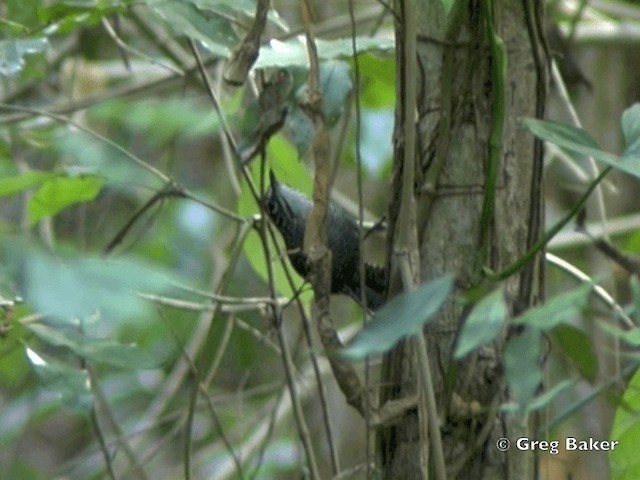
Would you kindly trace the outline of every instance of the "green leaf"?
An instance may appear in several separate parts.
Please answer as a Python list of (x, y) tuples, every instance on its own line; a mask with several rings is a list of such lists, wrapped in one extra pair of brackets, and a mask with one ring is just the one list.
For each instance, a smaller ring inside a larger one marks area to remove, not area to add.
[(108, 364), (116, 367), (135, 370), (156, 368), (159, 364), (156, 360), (141, 350), (135, 345), (126, 345), (110, 340), (91, 338), (69, 329), (63, 331), (38, 323), (30, 323), (25, 326), (43, 341), (57, 347), (66, 347), (80, 357), (92, 361)]
[[(575, 386), (579, 382), (574, 379), (569, 379), (561, 382), (549, 390), (544, 391), (541, 395), (535, 396), (528, 404), (524, 406), (524, 410), (527, 414), (547, 407), (566, 390)], [(501, 411), (505, 412), (516, 413), (521, 412), (521, 405), (513, 403), (508, 403), (501, 406)]]
[(59, 362), (47, 361), (32, 349), (27, 346), (26, 353), (28, 358), (41, 381), (44, 388), (55, 392), (60, 402), (64, 405), (83, 411), (88, 411), (92, 405), (92, 398), (89, 386), (89, 378), (86, 371), (72, 368)]
[(619, 442), (613, 450), (608, 452), (612, 480), (635, 480), (640, 478), (640, 457), (638, 453), (640, 449), (640, 371), (637, 371), (632, 378), (627, 387), (616, 411), (610, 436), (610, 440)]
[(640, 282), (634, 274), (630, 279), (629, 284), (632, 296), (633, 304), (631, 315), (636, 325), (640, 325)]
[(116, 260), (110, 260), (100, 257), (66, 258), (56, 257), (31, 249), (25, 257), (25, 283), (24, 298), (33, 307), (42, 313), (67, 321), (79, 318), (85, 318), (99, 311), (103, 319), (150, 315), (149, 304), (137, 296), (138, 292), (158, 294), (168, 290), (171, 284), (171, 280), (168, 274), (158, 268), (135, 259), (120, 258)]
[(450, 12), (455, 2), (455, 0), (440, 0), (442, 5), (443, 5), (445, 15), (448, 15)]
[[(272, 40), (269, 46), (265, 46), (260, 49), (259, 57), (254, 66), (255, 69), (266, 68), (296, 66), (308, 67), (308, 54), (306, 46), (298, 37), (284, 42)], [(322, 60), (350, 59), (353, 55), (352, 44), (350, 38), (334, 40), (317, 40), (318, 57)], [(392, 39), (377, 39), (369, 37), (356, 37), (357, 49), (358, 53), (370, 51), (389, 52), (396, 48)]]
[(566, 323), (576, 316), (585, 305), (592, 288), (591, 284), (587, 283), (571, 291), (558, 295), (547, 301), (542, 305), (528, 310), (512, 321), (517, 325), (527, 325), (535, 327), (543, 331), (547, 331), (562, 323)]
[(8, 77), (17, 75), (25, 67), (25, 56), (36, 53), (41, 53), (45, 52), (49, 45), (48, 40), (44, 37), (39, 37), (28, 39), (8, 39), (0, 40), (0, 76)]
[[(350, 67), (348, 63), (339, 61), (328, 61), (320, 64), (319, 73), (320, 80), (319, 86), (323, 99), (323, 111), (325, 122), (329, 128), (335, 125), (344, 110), (347, 100), (353, 86), (350, 75)], [(299, 156), (304, 155), (310, 148), (315, 134), (315, 130), (312, 121), (302, 110), (299, 106), (300, 102), (304, 97), (308, 89), (308, 82), (305, 82), (296, 92), (297, 101), (293, 103), (285, 120), (284, 131), (295, 145)]]
[(584, 130), (569, 125), (553, 122), (527, 118), (521, 120), (522, 125), (538, 137), (546, 141), (557, 145), (572, 153), (588, 156), (599, 162), (640, 179), (640, 162), (636, 156), (628, 155), (621, 157), (602, 151), (593, 138)]
[(640, 163), (640, 103), (636, 103), (622, 113), (621, 123), (625, 145), (624, 156), (632, 156), (636, 157), (636, 161)]
[(46, 217), (53, 216), (65, 208), (76, 203), (93, 200), (98, 194), (102, 186), (102, 182), (99, 178), (91, 176), (85, 176), (81, 177), (56, 177), (46, 181), (42, 185), (30, 200), (28, 204), (28, 217), (31, 225)]
[(361, 79), (362, 78), (360, 91), (363, 108), (392, 110), (395, 105), (396, 98), (395, 81), (396, 62), (394, 57), (381, 56), (367, 53), (359, 56), (359, 63)]
[(239, 40), (229, 20), (221, 15), (208, 16), (193, 3), (181, 0), (146, 0), (147, 5), (170, 27), (175, 31), (188, 37), (192, 37), (200, 42), (210, 51), (214, 54), (227, 58)]
[[(247, 17), (247, 21), (255, 16), (256, 10), (256, 0), (184, 0), (190, 2), (200, 9), (210, 12), (215, 15), (224, 16), (228, 18), (236, 18), (241, 14)], [(274, 8), (270, 8), (267, 15), (268, 20), (272, 22), (283, 31), (289, 31), (290, 29), (286, 22), (282, 19)]]
[(563, 352), (579, 370), (582, 376), (590, 381), (594, 380), (598, 370), (598, 362), (590, 337), (581, 330), (571, 325), (558, 325), (553, 331), (553, 336), (560, 346)]
[(634, 347), (640, 347), (640, 329), (636, 328), (629, 330), (623, 330), (619, 328), (614, 325), (603, 322), (598, 322), (598, 328), (603, 331), (612, 336), (620, 339), (628, 345)]
[(507, 309), (501, 288), (486, 296), (475, 306), (466, 319), (459, 338), (455, 353), (455, 358), (459, 359), (463, 357), (480, 346), (489, 343), (503, 331), (507, 315)]
[(413, 292), (399, 295), (384, 305), (365, 326), (341, 353), (344, 357), (354, 360), (362, 359), (370, 354), (380, 354), (390, 350), (401, 338), (421, 332), (423, 327), (440, 309), (448, 297), (454, 284), (452, 275), (446, 275), (438, 279), (426, 283)]
[(57, 174), (50, 172), (32, 170), (16, 176), (1, 178), (0, 181), (0, 196), (6, 196), (13, 195), (19, 192), (39, 184), (56, 176)]
[(298, 107), (293, 107), (286, 117), (283, 130), (287, 136), (295, 146), (297, 155), (294, 154), (294, 158), (302, 157), (309, 149), (312, 143), (315, 132), (312, 120)]
[(350, 67), (348, 63), (341, 61), (328, 61), (320, 63), (319, 72), (319, 85), (323, 98), (323, 108), (325, 120), (329, 127), (334, 126), (344, 109), (353, 86), (350, 73)]
[(541, 384), (542, 380), (542, 372), (540, 366), (540, 350), (541, 334), (537, 329), (527, 328), (522, 332), (511, 337), (506, 344), (504, 354), (505, 374), (511, 398), (517, 403), (521, 410), (525, 410)]
[(562, 393), (566, 390), (575, 386), (578, 382), (574, 379), (568, 379), (559, 383), (549, 390), (546, 390), (544, 393), (533, 398), (530, 403), (526, 407), (526, 412), (528, 413), (547, 407)]
[(44, 2), (38, 9), (38, 15), (40, 22), (47, 25), (46, 33), (50, 35), (56, 34), (61, 35), (72, 33), (82, 27), (87, 27), (95, 25), (99, 23), (103, 17), (120, 13), (125, 13), (127, 6), (127, 0), (94, 1), (90, 0), (58, 0), (54, 2)]

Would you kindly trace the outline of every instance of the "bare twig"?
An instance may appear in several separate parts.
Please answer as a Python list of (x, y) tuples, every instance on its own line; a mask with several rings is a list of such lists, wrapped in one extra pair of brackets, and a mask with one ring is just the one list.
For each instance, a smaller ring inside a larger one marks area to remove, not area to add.
[(159, 66), (179, 76), (184, 77), (185, 73), (181, 70), (173, 66), (160, 61), (135, 48), (130, 46), (119, 37), (107, 18), (102, 16), (101, 22), (107, 33), (120, 48), (127, 52), (151, 63)]

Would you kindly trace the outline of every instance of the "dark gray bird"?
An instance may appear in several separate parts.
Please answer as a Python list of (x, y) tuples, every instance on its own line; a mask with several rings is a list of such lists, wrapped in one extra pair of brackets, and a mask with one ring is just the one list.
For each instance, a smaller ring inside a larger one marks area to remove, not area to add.
[[(305, 280), (309, 273), (308, 261), (303, 252), (304, 234), (307, 220), (313, 206), (312, 201), (299, 191), (279, 183), (274, 174), (270, 172), (271, 186), (264, 196), (263, 203), (267, 213), (282, 235), (293, 267)], [(359, 271), (359, 239), (357, 222), (343, 209), (334, 202), (330, 202), (327, 211), (328, 227), (327, 244), (332, 253), (332, 293), (349, 295), (359, 303), (361, 302), (361, 293)], [(365, 263), (366, 304), (369, 310), (375, 310), (383, 304), (387, 285), (386, 273), (383, 268)]]

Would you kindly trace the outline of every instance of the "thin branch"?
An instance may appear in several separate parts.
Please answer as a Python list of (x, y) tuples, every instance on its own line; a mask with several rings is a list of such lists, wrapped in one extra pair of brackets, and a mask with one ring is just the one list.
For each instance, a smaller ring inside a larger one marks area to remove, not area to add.
[(548, 263), (556, 267), (580, 281), (584, 283), (588, 283), (593, 285), (593, 291), (598, 299), (599, 299), (615, 313), (615, 317), (621, 321), (625, 327), (632, 329), (636, 328), (634, 323), (624, 310), (606, 290), (602, 286), (598, 285), (594, 279), (578, 268), (574, 265), (551, 253), (545, 252), (545, 259)]
[(104, 458), (108, 476), (111, 480), (115, 480), (118, 478), (116, 476), (108, 447), (106, 443), (105, 437), (96, 412), (95, 406), (92, 406), (90, 412), (90, 418), (92, 426), (98, 440), (100, 448)]
[(162, 62), (133, 47), (130, 46), (120, 38), (106, 17), (102, 17), (101, 22), (107, 33), (118, 46), (123, 50), (131, 54), (167, 70), (179, 76), (184, 77), (185, 73), (181, 70), (171, 65)]
[(112, 410), (105, 394), (100, 385), (96, 374), (91, 366), (87, 365), (86, 370), (90, 378), (91, 391), (109, 423), (116, 435), (118, 448), (122, 449), (125, 456), (134, 470), (136, 477), (147, 480), (148, 477), (142, 467), (140, 462), (136, 456), (132, 447), (129, 443)]
[[(417, 59), (417, 13), (415, 0), (404, 0), (402, 9), (403, 31), (403, 69), (402, 76), (404, 97), (403, 102), (403, 135), (402, 186), (397, 228), (395, 232), (397, 249), (396, 258), (396, 267), (399, 271), (404, 291), (412, 292), (420, 278), (420, 258), (418, 249), (416, 203), (414, 193), (416, 161), (416, 133), (417, 89), (416, 84), (418, 76)], [(422, 331), (413, 336), (420, 375), (420, 390), (425, 401), (418, 400), (418, 408), (421, 438), (424, 434), (429, 437), (437, 480), (447, 479), (440, 429), (440, 425), (428, 356), (426, 341)], [(424, 473), (428, 472), (429, 444), (426, 438), (422, 438), (421, 465)]]
[[(360, 299), (361, 305), (367, 305), (366, 293), (367, 291), (364, 258), (364, 205), (362, 171), (361, 136), (360, 70), (356, 39), (357, 33), (354, 9), (354, 0), (349, 0), (348, 4), (351, 23), (351, 46), (354, 65), (354, 90), (353, 94), (355, 110), (355, 141), (357, 188), (358, 200), (358, 238), (359, 260), (358, 265), (361, 297)], [(371, 419), (372, 415), (371, 402), (367, 401), (364, 405), (364, 417), (366, 424), (365, 460), (366, 470), (366, 478), (371, 478), (372, 472), (371, 466), (372, 462), (372, 444), (369, 440), (372, 432)], [(367, 356), (365, 360), (365, 370), (364, 387), (365, 391), (369, 391), (371, 376), (370, 360)], [(362, 309), (363, 326), (367, 321), (367, 314), (366, 309)]]
[[(576, 111), (570, 98), (556, 61), (551, 58), (551, 70), (553, 81), (556, 86), (559, 95), (574, 125), (579, 128), (583, 128)], [(597, 213), (603, 228), (604, 233), (607, 232), (607, 228), (606, 207), (602, 187), (598, 185), (595, 191), (595, 204), (597, 209)], [(592, 180), (596, 178), (600, 172), (595, 160), (591, 157), (587, 157), (587, 164)], [(608, 239), (608, 234), (605, 233), (604, 237)]]

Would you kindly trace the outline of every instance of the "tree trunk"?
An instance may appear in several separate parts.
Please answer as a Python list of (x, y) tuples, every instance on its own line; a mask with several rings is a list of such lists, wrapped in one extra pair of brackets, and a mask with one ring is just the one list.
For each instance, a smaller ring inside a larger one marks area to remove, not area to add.
[[(445, 18), (440, 0), (418, 2), (418, 71), (415, 78), (406, 77), (404, 30), (405, 0), (396, 0), (396, 17), (398, 102), (396, 110), (395, 155), (393, 190), (396, 194), (389, 209), (390, 296), (401, 290), (392, 255), (397, 246), (396, 222), (399, 210), (405, 134), (403, 97), (407, 80), (417, 82), (416, 156), (415, 191), (421, 280), (425, 282), (452, 271), (456, 276), (456, 294), (479, 284), (477, 262), (480, 245), (481, 216), (489, 157), (489, 140), (493, 119), (492, 107), (496, 91), (492, 76), (492, 57), (485, 18), (481, 13), (483, 1), (471, 0)], [(505, 84), (505, 124), (497, 178), (494, 213), (491, 220), (487, 255), (483, 265), (498, 272), (516, 260), (540, 237), (542, 225), (542, 146), (516, 124), (519, 117), (542, 117), (546, 94), (547, 58), (542, 35), (543, 2), (536, 0), (493, 0), (495, 32), (506, 44), (508, 62)], [(498, 406), (508, 399), (502, 367), (502, 350), (507, 336), (518, 333), (505, 331), (501, 339), (458, 363), (452, 359), (454, 344), (466, 310), (461, 301), (450, 301), (425, 331), (438, 408), (448, 478), (473, 479), (534, 479), (535, 458), (514, 448), (503, 454), (495, 446), (501, 436), (513, 441), (529, 432), (526, 420), (500, 413)], [(384, 478), (395, 479), (425, 478), (421, 465), (422, 442), (430, 441), (415, 410), (380, 432), (379, 445)], [(405, 341), (385, 357), (383, 371), (381, 401), (415, 395), (417, 372), (411, 342)], [(543, 294), (542, 256), (501, 284), (512, 316), (538, 302)]]

